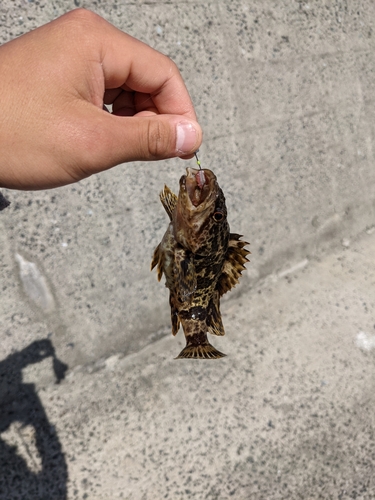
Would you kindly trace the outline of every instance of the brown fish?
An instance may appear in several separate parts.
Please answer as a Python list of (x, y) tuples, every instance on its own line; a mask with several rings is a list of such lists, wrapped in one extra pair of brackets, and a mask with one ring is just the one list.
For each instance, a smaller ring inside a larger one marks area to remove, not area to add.
[(237, 284), (250, 252), (244, 248), (247, 243), (240, 240), (240, 235), (230, 233), (224, 195), (213, 172), (207, 169), (187, 168), (187, 174), (181, 177), (178, 198), (166, 185), (160, 195), (161, 201), (171, 221), (163, 239), (154, 252), (151, 268), (157, 267), (159, 281), (164, 273), (170, 293), (172, 332), (176, 336), (181, 323), (186, 337), (186, 345), (177, 358), (220, 358), (226, 355), (214, 348), (208, 341), (207, 332), (221, 336), (225, 334), (220, 312), (220, 297)]

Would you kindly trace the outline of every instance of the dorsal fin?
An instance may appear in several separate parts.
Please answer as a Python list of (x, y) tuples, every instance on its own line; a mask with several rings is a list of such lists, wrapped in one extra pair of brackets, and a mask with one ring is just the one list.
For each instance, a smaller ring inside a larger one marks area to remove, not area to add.
[(220, 296), (224, 294), (238, 283), (242, 272), (245, 268), (244, 264), (249, 261), (246, 256), (251, 253), (244, 247), (250, 243), (248, 243), (239, 239), (243, 236), (231, 232), (229, 240), (229, 244), (224, 264), (222, 273), (218, 281), (217, 286)]
[(168, 186), (164, 185), (164, 189), (163, 190), (160, 194), (159, 196), (164, 208), (166, 211), (171, 221), (172, 221), (172, 215), (177, 203), (177, 196), (170, 190)]

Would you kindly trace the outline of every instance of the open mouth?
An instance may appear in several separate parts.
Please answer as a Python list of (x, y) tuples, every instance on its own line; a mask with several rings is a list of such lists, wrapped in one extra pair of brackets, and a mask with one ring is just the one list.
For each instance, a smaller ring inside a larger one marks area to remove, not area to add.
[(196, 207), (202, 204), (207, 198), (211, 191), (211, 185), (212, 175), (211, 171), (205, 169), (199, 170), (188, 167), (187, 169), (186, 184), (186, 190), (192, 204)]

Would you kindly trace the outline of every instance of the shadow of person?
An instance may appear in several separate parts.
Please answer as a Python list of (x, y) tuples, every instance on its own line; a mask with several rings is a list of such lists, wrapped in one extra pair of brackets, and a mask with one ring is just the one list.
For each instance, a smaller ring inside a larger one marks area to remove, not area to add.
[[(55, 428), (50, 423), (33, 384), (22, 382), (22, 369), (33, 363), (37, 363), (48, 357), (53, 357), (53, 367), (57, 384), (62, 380), (68, 367), (57, 359), (52, 343), (48, 338), (34, 342), (24, 349), (9, 356), (0, 363), (0, 500), (65, 500), (67, 496), (67, 466)], [(31, 450), (26, 441), (25, 447), (30, 462), (37, 463), (38, 467), (30, 468), (30, 464), (20, 455), (16, 446), (11, 446), (1, 438), (1, 434), (6, 432), (14, 425), (18, 426), (20, 438), (22, 443), (22, 429), (31, 429), (35, 444), (35, 450)]]

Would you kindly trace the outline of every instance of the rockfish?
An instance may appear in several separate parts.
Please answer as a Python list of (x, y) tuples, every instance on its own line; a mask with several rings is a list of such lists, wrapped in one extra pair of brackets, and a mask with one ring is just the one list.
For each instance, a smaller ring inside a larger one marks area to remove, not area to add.
[(220, 312), (220, 297), (237, 284), (250, 252), (244, 248), (248, 243), (240, 240), (241, 236), (230, 232), (224, 195), (213, 172), (207, 169), (187, 168), (187, 174), (181, 177), (178, 198), (166, 185), (160, 195), (160, 199), (170, 219), (170, 224), (160, 244), (155, 249), (151, 265), (151, 271), (156, 265), (159, 282), (164, 272), (167, 287), (170, 291), (172, 334), (176, 336), (181, 323), (186, 337), (186, 345), (177, 358), (220, 358), (226, 355), (214, 348), (208, 341), (207, 332), (220, 336), (225, 334)]

